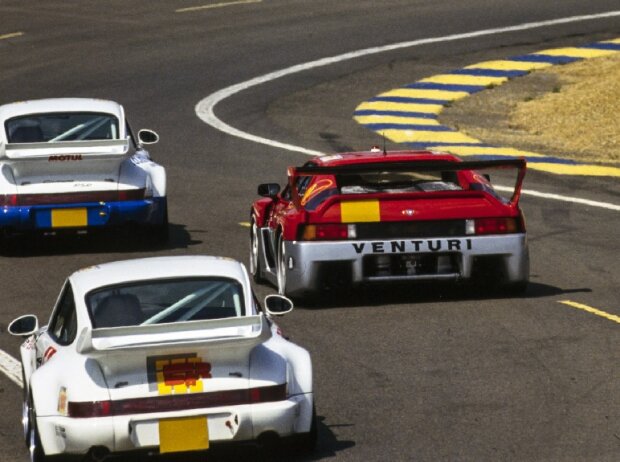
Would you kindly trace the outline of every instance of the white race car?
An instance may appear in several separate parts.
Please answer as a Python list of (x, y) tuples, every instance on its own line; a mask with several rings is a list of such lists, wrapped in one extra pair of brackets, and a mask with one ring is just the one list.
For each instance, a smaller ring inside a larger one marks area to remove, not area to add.
[(133, 224), (144, 226), (157, 238), (166, 241), (168, 230), (166, 187), (166, 175), (163, 167), (153, 162), (143, 145), (158, 142), (158, 135), (150, 130), (140, 130), (136, 138), (126, 121), (123, 106), (111, 101), (82, 98), (55, 98), (0, 105), (0, 171), (0, 233), (7, 235), (21, 234), (32, 231), (48, 233), (71, 230), (90, 230)]
[(170, 453), (205, 450), (213, 443), (274, 441), (281, 437), (296, 449), (310, 451), (314, 446), (317, 434), (313, 399), (311, 359), (308, 352), (284, 338), (273, 317), (291, 311), (292, 301), (278, 295), (267, 295), (264, 310), (258, 303), (251, 289), (248, 274), (241, 263), (225, 258), (202, 256), (174, 256), (130, 260), (98, 265), (75, 272), (65, 282), (47, 325), (40, 328), (36, 315), (26, 315), (18, 318), (9, 325), (9, 333), (27, 338), (20, 349), (24, 383), (23, 423), (26, 441), (33, 461), (41, 461), (52, 455), (87, 455), (96, 460), (127, 451)]

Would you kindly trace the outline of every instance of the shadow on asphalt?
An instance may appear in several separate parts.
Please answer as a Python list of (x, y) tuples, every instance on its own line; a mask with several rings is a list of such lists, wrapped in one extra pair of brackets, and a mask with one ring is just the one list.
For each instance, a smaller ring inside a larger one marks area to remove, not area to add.
[(167, 243), (160, 242), (146, 231), (133, 228), (113, 230), (103, 230), (81, 234), (70, 232), (54, 235), (30, 234), (18, 237), (2, 238), (0, 242), (0, 256), (9, 257), (28, 257), (96, 253), (132, 253), (145, 251), (179, 249), (184, 249), (202, 242), (198, 240), (193, 240), (185, 225), (170, 223), (169, 228), (169, 238)]
[(375, 285), (366, 285), (353, 289), (348, 289), (325, 291), (318, 296), (295, 298), (295, 307), (313, 309), (325, 309), (343, 307), (390, 305), (397, 304), (426, 303), (446, 301), (506, 299), (532, 299), (574, 293), (585, 293), (593, 291), (588, 288), (573, 288), (565, 289), (537, 282), (530, 282), (524, 293), (513, 292), (492, 284), (486, 285), (479, 284), (473, 285), (464, 285), (441, 283), (420, 283), (414, 284), (398, 283)]

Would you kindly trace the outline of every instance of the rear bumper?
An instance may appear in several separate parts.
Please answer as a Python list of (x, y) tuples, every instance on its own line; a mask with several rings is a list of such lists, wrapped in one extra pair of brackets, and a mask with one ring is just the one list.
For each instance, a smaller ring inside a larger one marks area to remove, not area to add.
[[(61, 204), (55, 205), (10, 206), (0, 207), (0, 230), (7, 234), (13, 234), (30, 231), (58, 231), (74, 229), (83, 229), (121, 226), (132, 223), (136, 224), (155, 225), (163, 223), (167, 205), (166, 197), (156, 197), (148, 199), (129, 201)], [(64, 213), (66, 218), (58, 220), (58, 214)]]
[(207, 418), (209, 443), (233, 443), (252, 442), (265, 432), (274, 432), (282, 437), (309, 432), (312, 419), (312, 394), (290, 396), (286, 401), (173, 412), (94, 418), (72, 418), (59, 416), (39, 417), (37, 421), (40, 436), (46, 455), (69, 454), (85, 454), (93, 447), (103, 447), (114, 453), (144, 449), (159, 450), (159, 421), (168, 419)]
[(481, 267), (491, 266), (497, 274), (501, 273), (504, 282), (508, 284), (527, 282), (529, 278), (529, 255), (526, 234), (519, 234), (463, 237), (457, 238), (403, 239), (380, 241), (331, 241), (317, 242), (285, 241), (285, 251), (287, 267), (286, 279), (287, 293), (301, 296), (305, 290), (317, 290), (322, 288), (330, 278), (339, 278), (331, 284), (338, 286), (346, 283), (357, 284), (365, 282), (466, 280), (474, 278)]

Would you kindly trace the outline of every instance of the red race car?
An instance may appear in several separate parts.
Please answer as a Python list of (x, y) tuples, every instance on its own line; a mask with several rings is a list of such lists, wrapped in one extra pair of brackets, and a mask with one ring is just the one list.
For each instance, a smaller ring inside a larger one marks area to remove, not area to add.
[[(279, 294), (296, 297), (324, 289), (371, 282), (407, 281), (474, 280), (499, 284), (515, 292), (524, 292), (529, 278), (529, 257), (524, 218), (518, 203), (526, 166), (525, 159), (462, 161), (453, 155), (428, 151), (402, 151), (388, 152), (374, 149), (366, 152), (354, 152), (314, 158), (302, 166), (288, 168), (288, 183), (282, 191), (277, 183), (260, 184), (257, 191), (262, 198), (254, 202), (251, 213), (250, 268), (256, 282), (267, 281), (277, 286)], [(491, 168), (501, 182), (514, 181), (513, 187), (492, 187), (488, 172)]]

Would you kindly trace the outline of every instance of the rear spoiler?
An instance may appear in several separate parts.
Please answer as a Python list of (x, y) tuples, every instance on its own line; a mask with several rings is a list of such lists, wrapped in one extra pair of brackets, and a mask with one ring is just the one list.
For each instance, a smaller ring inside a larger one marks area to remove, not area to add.
[[(208, 344), (210, 348), (225, 347), (243, 347), (248, 348), (263, 343), (271, 337), (271, 328), (263, 313), (259, 315), (209, 320), (180, 322), (176, 323), (156, 324), (94, 329), (87, 327), (82, 330), (77, 340), (76, 349), (78, 353), (85, 354), (109, 353), (113, 352), (152, 349), (164, 347), (189, 346), (200, 344)], [(246, 328), (244, 332), (236, 334), (226, 334), (218, 330), (227, 328)]]
[(514, 191), (510, 203), (517, 203), (521, 193), (521, 189), (526, 170), (526, 158), (511, 158), (507, 159), (481, 160), (475, 161), (442, 161), (438, 160), (401, 162), (384, 162), (380, 161), (357, 164), (330, 166), (305, 165), (301, 167), (289, 167), (288, 172), (291, 189), (296, 195), (296, 188), (292, 187), (297, 177), (309, 175), (351, 175), (378, 172), (391, 172), (408, 171), (427, 172), (440, 170), (448, 171), (474, 170), (495, 168), (500, 169), (515, 168), (519, 170), (514, 187)]
[(85, 140), (53, 142), (19, 143), (0, 143), (0, 159), (5, 158), (12, 160), (27, 160), (48, 159), (53, 156), (57, 156), (76, 155), (80, 156), (101, 158), (106, 157), (116, 157), (124, 155), (129, 152), (129, 138), (121, 140)]
[(306, 174), (339, 175), (346, 174), (357, 174), (375, 172), (392, 172), (412, 170), (421, 172), (441, 170), (448, 171), (471, 170), (493, 168), (514, 168), (525, 169), (527, 161), (523, 158), (510, 159), (471, 161), (456, 162), (446, 161), (422, 161), (400, 162), (370, 162), (362, 164), (355, 164), (326, 167), (322, 166), (310, 165), (289, 168), (289, 176), (298, 176)]

